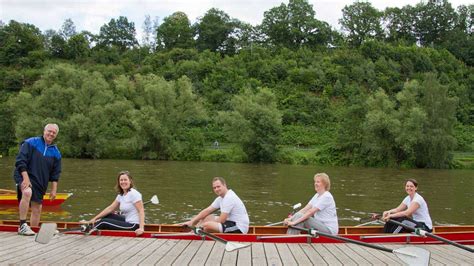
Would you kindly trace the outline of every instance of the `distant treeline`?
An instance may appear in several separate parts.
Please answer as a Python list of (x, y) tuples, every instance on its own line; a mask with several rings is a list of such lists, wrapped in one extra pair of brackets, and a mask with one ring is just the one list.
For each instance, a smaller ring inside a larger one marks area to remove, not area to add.
[[(333, 30), (327, 23), (317, 19), (313, 7), (304, 0), (292, 0), (265, 12), (261, 24), (254, 26), (228, 16), (225, 12), (212, 8), (192, 24), (185, 13), (177, 11), (160, 22), (147, 16), (143, 24), (144, 36), (140, 43), (136, 40), (135, 24), (122, 16), (102, 26), (98, 35), (87, 32), (78, 33), (72, 20), (66, 20), (60, 29), (42, 32), (34, 25), (12, 21), (6, 24), (0, 22), (0, 152), (5, 155), (15, 155), (19, 142), (27, 137), (41, 134), (45, 122), (57, 122), (60, 126), (59, 143), (63, 156), (81, 158), (125, 158), (254, 162), (379, 166), (425, 167), (439, 168), (462, 167), (453, 157), (453, 152), (474, 152), (474, 44), (473, 35), (474, 5), (460, 6), (455, 10), (448, 1), (425, 1), (413, 6), (376, 10), (369, 2), (356, 2), (344, 8), (340, 23), (342, 31)], [(212, 145), (217, 140), (221, 145)]]

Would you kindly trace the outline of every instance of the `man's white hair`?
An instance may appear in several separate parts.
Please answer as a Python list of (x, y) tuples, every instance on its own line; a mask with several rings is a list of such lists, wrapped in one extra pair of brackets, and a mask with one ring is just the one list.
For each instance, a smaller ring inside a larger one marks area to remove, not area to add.
[(50, 128), (50, 126), (55, 128), (57, 133), (59, 133), (59, 127), (58, 125), (54, 123), (50, 123), (50, 124), (45, 125), (44, 130), (46, 130), (49, 126)]

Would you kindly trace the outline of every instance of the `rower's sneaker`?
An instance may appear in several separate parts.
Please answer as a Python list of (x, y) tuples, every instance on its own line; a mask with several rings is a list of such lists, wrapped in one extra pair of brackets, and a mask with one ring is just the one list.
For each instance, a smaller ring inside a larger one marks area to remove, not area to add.
[(25, 223), (21, 225), (18, 230), (18, 234), (21, 235), (27, 236), (31, 236), (35, 235), (35, 232), (29, 227), (27, 223)]

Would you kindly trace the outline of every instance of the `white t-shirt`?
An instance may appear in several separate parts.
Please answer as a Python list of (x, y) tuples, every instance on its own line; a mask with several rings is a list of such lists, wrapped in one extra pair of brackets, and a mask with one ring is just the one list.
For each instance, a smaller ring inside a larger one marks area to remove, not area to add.
[(119, 203), (119, 206), (121, 214), (125, 216), (125, 221), (129, 223), (138, 224), (139, 224), (139, 214), (137, 209), (134, 204), (137, 202), (142, 200), (142, 196), (140, 192), (139, 192), (133, 188), (124, 196), (119, 194), (116, 198), (115, 200)]
[(247, 211), (244, 204), (238, 196), (230, 188), (222, 199), (222, 197), (218, 197), (212, 202), (211, 206), (216, 209), (220, 209), (221, 212), (228, 213), (228, 217), (227, 220), (234, 221), (239, 229), (242, 233), (247, 233), (249, 228), (249, 219)]
[(401, 202), (404, 204), (409, 208), (412, 203), (415, 202), (419, 204), (419, 208), (412, 214), (413, 221), (414, 220), (418, 222), (424, 222), (431, 230), (432, 228), (432, 221), (429, 214), (428, 206), (426, 202), (422, 196), (417, 193), (416, 192), (412, 201), (409, 195)]
[(309, 202), (313, 208), (319, 209), (319, 211), (314, 214), (314, 219), (320, 222), (328, 227), (332, 234), (337, 234), (339, 229), (338, 226), (338, 221), (335, 201), (332, 195), (328, 190), (321, 195), (320, 196), (317, 192)]

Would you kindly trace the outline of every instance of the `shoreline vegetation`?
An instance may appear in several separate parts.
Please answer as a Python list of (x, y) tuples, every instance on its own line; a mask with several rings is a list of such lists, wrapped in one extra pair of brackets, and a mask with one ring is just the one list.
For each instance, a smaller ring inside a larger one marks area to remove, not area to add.
[(221, 10), (211, 8), (193, 24), (184, 12), (176, 12), (158, 22), (147, 16), (143, 24), (145, 35), (139, 44), (136, 38), (135, 23), (122, 16), (103, 25), (98, 34), (76, 32), (74, 22), (68, 18), (59, 29), (42, 32), (33, 25), (16, 21), (0, 22), (0, 155), (13, 156), (18, 152), (18, 144), (25, 138), (41, 134), (42, 127), (49, 122), (59, 123), (60, 131), (57, 142), (64, 157), (104, 159), (109, 158), (165, 160), (337, 165), (377, 167), (430, 168), (457, 168), (474, 169), (474, 54), (473, 23), (474, 5), (454, 7), (446, 0), (426, 1), (400, 8), (375, 9), (369, 2), (356, 2), (344, 8), (339, 31), (318, 19), (312, 6), (306, 0), (291, 0), (265, 12), (261, 24), (254, 26), (229, 16)]

